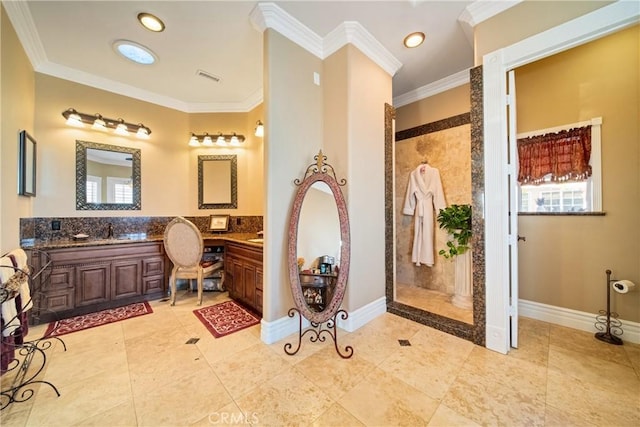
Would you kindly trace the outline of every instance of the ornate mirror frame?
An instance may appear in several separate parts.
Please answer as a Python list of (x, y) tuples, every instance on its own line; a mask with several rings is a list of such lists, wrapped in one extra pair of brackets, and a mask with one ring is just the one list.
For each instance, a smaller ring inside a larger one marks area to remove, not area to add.
[(387, 311), (468, 340), (484, 347), (486, 339), (485, 260), (484, 250), (485, 242), (484, 219), (482, 215), (484, 211), (484, 156), (483, 123), (482, 66), (470, 69), (471, 103), (470, 113), (471, 129), (471, 164), (472, 186), (472, 215), (473, 277), (473, 324), (466, 323), (400, 303), (394, 300), (395, 268), (394, 264), (395, 248), (393, 199), (394, 171), (393, 160), (394, 146), (393, 121), (395, 117), (395, 110), (391, 105), (385, 104), (385, 211), (386, 227), (385, 231), (386, 249), (386, 261), (385, 272)]
[[(76, 140), (76, 210), (141, 210), (141, 150), (139, 149), (97, 143), (86, 141)], [(87, 149), (93, 149), (131, 154), (132, 160), (132, 203), (86, 203), (87, 156)]]
[[(198, 155), (198, 209), (237, 209), (237, 196), (238, 192), (237, 179), (237, 155)], [(230, 200), (218, 203), (210, 200), (205, 200), (205, 187), (207, 180), (204, 162), (228, 162), (230, 170), (229, 181), (229, 190)]]
[[(291, 291), (296, 307), (305, 318), (312, 322), (320, 324), (334, 317), (341, 305), (345, 291), (349, 272), (350, 260), (350, 229), (346, 203), (340, 187), (346, 185), (346, 180), (342, 179), (338, 184), (333, 167), (325, 163), (326, 158), (321, 151), (313, 158), (317, 162), (309, 166), (302, 181), (298, 179), (294, 181), (299, 187), (295, 197), (289, 223), (288, 263)], [(328, 185), (332, 192), (336, 204), (340, 226), (341, 247), (340, 252), (340, 267), (333, 296), (331, 300), (323, 311), (317, 312), (310, 309), (305, 302), (301, 285), (297, 261), (298, 226), (303, 202), (308, 191), (315, 182), (323, 182)]]

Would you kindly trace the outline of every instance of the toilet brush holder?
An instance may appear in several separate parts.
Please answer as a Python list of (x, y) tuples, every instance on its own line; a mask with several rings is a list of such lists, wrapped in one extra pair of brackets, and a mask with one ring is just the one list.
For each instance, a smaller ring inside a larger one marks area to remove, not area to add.
[(618, 314), (610, 311), (611, 291), (611, 283), (616, 281), (616, 279), (611, 279), (611, 270), (606, 270), (607, 282), (606, 281), (607, 295), (607, 300), (606, 310), (600, 310), (599, 314), (596, 318), (595, 328), (601, 332), (595, 333), (595, 338), (607, 343), (617, 345), (622, 345), (623, 341), (618, 337), (623, 334), (622, 325), (618, 318)]

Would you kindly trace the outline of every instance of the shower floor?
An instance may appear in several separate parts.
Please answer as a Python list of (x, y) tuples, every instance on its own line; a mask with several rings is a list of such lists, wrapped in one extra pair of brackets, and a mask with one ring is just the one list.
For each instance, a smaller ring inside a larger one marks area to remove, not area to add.
[(465, 309), (454, 306), (451, 302), (452, 296), (441, 292), (418, 287), (399, 283), (396, 283), (396, 301), (411, 306), (443, 316), (464, 322), (469, 324), (473, 324), (473, 311), (470, 309)]

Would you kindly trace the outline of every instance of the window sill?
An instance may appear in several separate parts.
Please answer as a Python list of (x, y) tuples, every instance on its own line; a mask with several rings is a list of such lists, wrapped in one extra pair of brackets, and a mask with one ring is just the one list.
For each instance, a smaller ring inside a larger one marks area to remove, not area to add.
[(595, 212), (519, 212), (517, 216), (604, 216), (607, 214), (603, 211), (599, 211)]

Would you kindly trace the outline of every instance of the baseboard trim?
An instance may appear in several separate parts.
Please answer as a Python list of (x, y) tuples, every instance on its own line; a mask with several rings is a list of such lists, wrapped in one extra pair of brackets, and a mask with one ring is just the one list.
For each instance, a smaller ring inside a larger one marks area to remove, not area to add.
[[(352, 332), (358, 329), (378, 316), (386, 312), (386, 298), (382, 297), (350, 313), (349, 311), (347, 320), (338, 320), (337, 326), (342, 329), (348, 332)], [(292, 318), (287, 316), (280, 318), (270, 322), (263, 318), (261, 321), (261, 340), (267, 344), (271, 344), (283, 339), (290, 335), (299, 332), (299, 321), (297, 315)], [(309, 327), (310, 323), (307, 319), (303, 318), (303, 329)]]
[[(263, 317), (261, 321), (261, 340), (267, 344), (271, 344), (281, 340), (292, 334), (299, 332), (299, 320), (298, 315), (292, 317), (286, 316), (271, 322), (266, 321)], [(302, 325), (303, 329), (308, 327), (310, 324), (306, 318), (302, 318)]]
[(348, 332), (353, 332), (366, 324), (375, 318), (383, 314), (387, 311), (386, 302), (386, 297), (382, 297), (352, 312), (348, 312), (348, 318), (344, 320), (338, 319), (337, 326)]
[[(518, 305), (519, 315), (555, 324), (593, 333), (599, 332), (595, 327), (595, 322), (596, 314), (584, 312), (566, 308), (548, 305), (531, 301), (520, 299)], [(620, 338), (631, 343), (640, 344), (640, 323), (621, 320), (623, 333)]]

